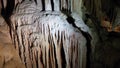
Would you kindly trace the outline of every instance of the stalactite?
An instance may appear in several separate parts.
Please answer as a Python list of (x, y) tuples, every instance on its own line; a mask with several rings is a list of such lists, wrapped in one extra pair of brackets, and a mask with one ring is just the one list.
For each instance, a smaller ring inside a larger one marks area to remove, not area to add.
[(61, 9), (67, 9), (68, 5), (67, 1), (65, 0), (61, 0)]
[(37, 2), (37, 6), (39, 10), (43, 10), (42, 5), (43, 5), (41, 0), (36, 0)]
[(84, 9), (82, 9), (83, 5), (83, 3), (82, 1), (84, 0), (78, 0), (74, 1), (76, 0), (71, 0), (71, 4), (70, 9), (72, 12), (77, 13), (80, 17), (84, 17), (83, 16), (82, 10)]
[(54, 10), (56, 11), (60, 11), (60, 0), (53, 0), (54, 2)]
[[(18, 51), (19, 55), (20, 56), (23, 63), (25, 64), (26, 68), (33, 68), (31, 67), (38, 68), (67, 68), (71, 67), (80, 68), (85, 68), (86, 66), (86, 42), (85, 38), (78, 29), (69, 24), (66, 19), (67, 16), (61, 13), (59, 10), (60, 9), (55, 6), (56, 5), (58, 4), (55, 4), (56, 1), (52, 1), (54, 2), (54, 8), (55, 11), (59, 11), (60, 12), (50, 12), (52, 11), (51, 8), (47, 7), (49, 4), (51, 7), (51, 2), (45, 1), (45, 6), (47, 3), (47, 6), (45, 7), (45, 11), (40, 12), (40, 9), (39, 11), (35, 9), (36, 4), (34, 3), (32, 4), (29, 0), (29, 3), (24, 2), (21, 4), (19, 4), (13, 15), (11, 17), (11, 21), (12, 21), (11, 25), (13, 25), (12, 38), (15, 42), (19, 42), (18, 43), (14, 43), (17, 51)], [(51, 11), (47, 11), (50, 10), (51, 10)], [(27, 12), (28, 11), (30, 12)], [(78, 20), (79, 22), (79, 19)]]
[(45, 0), (45, 10), (47, 11), (48, 10), (52, 10), (52, 8), (51, 1), (49, 0)]
[[(83, 36), (85, 36), (81, 31), (85, 32), (86, 34), (90, 34), (89, 29), (84, 23), (80, 17), (80, 16), (73, 12), (78, 12), (79, 10), (81, 11), (82, 0), (77, 1), (77, 2), (81, 4), (75, 4), (76, 1), (73, 0), (32, 0), (28, 1), (26, 0), (18, 4), (17, 7), (16, 7), (14, 12), (10, 19), (11, 19), (11, 24), (13, 28), (12, 30), (11, 28), (12, 34), (12, 38), (14, 42), (16, 50), (17, 50), (22, 61), (25, 64), (26, 68), (71, 68), (69, 67), (76, 68), (85, 68), (86, 66), (86, 56), (87, 50), (86, 43), (90, 41), (86, 41), (87, 38)], [(80, 6), (79, 9), (76, 9), (76, 6)], [(62, 11), (67, 11), (64, 13), (62, 13)], [(71, 21), (71, 17), (72, 19), (74, 21)]]

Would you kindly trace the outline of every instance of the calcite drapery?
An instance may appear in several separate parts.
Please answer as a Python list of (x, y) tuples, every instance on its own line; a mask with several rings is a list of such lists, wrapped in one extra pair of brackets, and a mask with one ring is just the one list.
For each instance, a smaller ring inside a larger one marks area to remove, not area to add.
[[(65, 19), (68, 17), (57, 9), (54, 11), (51, 10), (52, 8), (47, 7), (47, 10), (45, 7), (45, 11), (41, 11), (33, 1), (25, 1), (17, 5), (16, 9), (11, 17), (11, 26), (14, 27), (10, 30), (12, 30), (12, 38), (14, 42), (16, 50), (17, 50), (22, 61), (25, 64), (26, 68), (71, 68), (85, 68), (86, 64), (86, 40), (84, 36), (82, 34), (79, 29), (76, 28)], [(80, 21), (79, 19), (78, 21)]]

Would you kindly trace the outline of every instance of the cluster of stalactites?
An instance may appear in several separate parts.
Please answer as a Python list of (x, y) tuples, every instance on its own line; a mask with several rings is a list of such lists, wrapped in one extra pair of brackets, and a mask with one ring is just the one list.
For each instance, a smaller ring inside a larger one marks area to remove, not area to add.
[(16, 1), (17, 4), (17, 2), (21, 2), (28, 1), (26, 2), (30, 1), (34, 2), (37, 6), (39, 9), (40, 10), (45, 10), (45, 11), (49, 10), (56, 11), (67, 10), (72, 11), (72, 4), (73, 0), (24, 0), (20, 1)]
[(15, 43), (15, 47), (16, 49), (19, 53), (19, 55), (23, 63), (25, 64), (26, 68), (63, 68), (70, 68), (70, 66), (73, 68), (85, 68), (86, 62), (86, 41), (84, 37), (79, 30), (75, 28), (70, 24), (67, 21), (63, 16), (61, 13), (41, 12), (39, 13), (35, 12), (37, 13), (27, 14), (22, 14), (24, 13), (18, 14), (14, 14), (11, 18), (12, 23), (14, 30), (12, 34), (13, 35), (12, 39), (14, 39)]

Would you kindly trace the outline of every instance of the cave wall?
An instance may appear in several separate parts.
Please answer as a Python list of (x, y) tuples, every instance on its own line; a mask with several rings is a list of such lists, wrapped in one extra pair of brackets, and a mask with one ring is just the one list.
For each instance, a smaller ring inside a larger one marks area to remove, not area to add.
[[(32, 67), (36, 68), (47, 67), (47, 68), (51, 67), (55, 68), (60, 67), (58, 68), (67, 67), (65, 68), (74, 67), (78, 67), (85, 68), (86, 66), (86, 40), (81, 31), (79, 30), (81, 29), (74, 29), (76, 28), (69, 24), (71, 23), (65, 19), (67, 18), (65, 17), (69, 18), (69, 16), (64, 14), (59, 11), (59, 9), (62, 10), (59, 7), (55, 8), (57, 6), (54, 6), (55, 13), (52, 9), (54, 9), (53, 8), (50, 2), (50, 0), (45, 0), (45, 6), (43, 7), (36, 3), (43, 3), (38, 0), (36, 1), (38, 2), (32, 1), (26, 1), (28, 0), (21, 2), (17, 1), (17, 2), (13, 0), (10, 4), (8, 2), (11, 0), (7, 0), (7, 2), (8, 3), (2, 4), (6, 6), (2, 6), (2, 9), (1, 14), (4, 19), (6, 22), (7, 23), (6, 26), (9, 26), (10, 30), (9, 29), (11, 38), (11, 42), (15, 48), (16, 49), (15, 54), (10, 54), (15, 56), (16, 52), (18, 57), (16, 59), (22, 59), (18, 61), (22, 62), (20, 66), (22, 66), (28, 68), (32, 68)], [(84, 24), (82, 20), (75, 16), (72, 16), (75, 18), (75, 22), (82, 23), (83, 26), (85, 25), (87, 27), (82, 27), (84, 31), (84, 28), (88, 27)], [(9, 63), (12, 63), (11, 56), (8, 64), (6, 61), (5, 64), (1, 66), (7, 68), (8, 67), (6, 64), (17, 67), (17, 66)], [(69, 8), (72, 8), (65, 5), (65, 7), (61, 2), (61, 5), (66, 9), (62, 11), (64, 11), (68, 13), (70, 12)], [(54, 5), (59, 4), (54, 1), (55, 2)], [(4, 63), (4, 61), (1, 61), (1, 63)], [(14, 59), (16, 58), (12, 57), (12, 59)], [(1, 56), (4, 56), (2, 53)], [(52, 25), (49, 23), (53, 23)], [(5, 2), (6, 0), (2, 1)], [(65, 4), (67, 3), (62, 2)], [(9, 56), (10, 55), (6, 56), (9, 57)], [(57, 29), (52, 29), (55, 28)], [(19, 63), (18, 66), (19, 68)], [(12, 30), (12, 34), (11, 32)]]
[[(16, 50), (15, 49), (11, 39), (10, 32), (9, 33), (10, 29), (3, 16), (1, 15), (3, 14), (0, 14), (0, 68), (25, 68), (24, 64), (22, 63), (20, 59)], [(3, 9), (2, 5), (1, 0), (0, 1), (0, 13), (3, 13), (2, 12), (2, 7)], [(6, 3), (5, 1), (4, 3)]]
[[(118, 0), (98, 0), (100, 1), (94, 0), (71, 0), (71, 3), (69, 7), (64, 3), (65, 1), (66, 0), (62, 0), (63, 3), (60, 5), (63, 6), (59, 9), (62, 10), (64, 6), (64, 8), (73, 12), (79, 13), (77, 14), (82, 17), (85, 22), (89, 27), (91, 31), (92, 39), (92, 51), (93, 57), (92, 62), (94, 65), (92, 66), (96, 66), (94, 68), (98, 67), (99, 68), (119, 68), (120, 61), (120, 57), (119, 52), (120, 54), (119, 40), (120, 24), (119, 20), (120, 12), (120, 6), (119, 8), (120, 1)], [(3, 26), (6, 21), (4, 21), (5, 17), (4, 18), (4, 14), (1, 14), (0, 18), (0, 26), (2, 31), (0, 32), (4, 31), (3, 27), (5, 28), (7, 28)], [(15, 0), (15, 4), (14, 6), (11, 6), (15, 8), (15, 5), (18, 5), (16, 4), (21, 3), (22, 0)], [(3, 7), (5, 8), (7, 7), (8, 9), (6, 10), (9, 10), (9, 8), (6, 2), (6, 0), (3, 0), (5, 2), (3, 2), (5, 6)], [(6, 48), (2, 50), (3, 53), (0, 53), (0, 57), (1, 57), (5, 56), (2, 54), (5, 52), (6, 55), (6, 52), (4, 50), (8, 49)], [(1, 8), (2, 8), (2, 4), (1, 3), (0, 6), (0, 13), (2, 13), (1, 11), (4, 11)], [(8, 45), (1, 42), (2, 43), (1, 46), (2, 46), (1, 49), (4, 45)], [(7, 62), (3, 61), (2, 61), (1, 65), (4, 62), (7, 64)], [(0, 3), (3, 1), (1, 0), (0, 0)], [(14, 1), (12, 0), (7, 0), (10, 1)], [(7, 36), (9, 35), (6, 32)], [(9, 29), (7, 30), (9, 33)], [(5, 36), (2, 37), (6, 38)], [(39, 9), (41, 8), (39, 7), (38, 7)], [(8, 26), (6, 27), (10, 28)], [(12, 52), (14, 53), (13, 50)], [(38, 1), (40, 0), (36, 0)], [(14, 55), (13, 53), (12, 55)], [(9, 46), (8, 47), (9, 49)], [(107, 58), (109, 59), (106, 59)], [(20, 62), (21, 64), (21, 61)]]
[[(92, 33), (94, 42), (93, 46), (95, 47), (95, 48), (93, 52), (93, 68), (119, 68), (120, 66), (119, 67), (120, 61), (119, 63), (120, 57), (119, 53), (120, 53), (119, 45), (120, 45), (118, 41), (120, 40), (119, 25), (120, 27), (119, 21), (120, 17), (119, 19), (119, 4), (118, 6), (119, 0), (98, 0), (100, 1), (92, 0), (84, 0), (84, 6), (86, 7), (87, 11), (88, 15), (87, 13), (88, 18), (86, 23), (87, 23), (91, 30), (93, 34)], [(95, 42), (96, 40), (96, 44)], [(95, 27), (96, 26), (98, 27)]]

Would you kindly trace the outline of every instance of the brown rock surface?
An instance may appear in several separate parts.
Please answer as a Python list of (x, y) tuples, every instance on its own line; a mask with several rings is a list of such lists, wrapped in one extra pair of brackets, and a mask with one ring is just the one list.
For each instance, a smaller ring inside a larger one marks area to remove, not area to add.
[(19, 56), (18, 56), (16, 51), (12, 43), (9, 32), (9, 28), (2, 17), (0, 17), (0, 68), (24, 68), (24, 66), (21, 62)]

